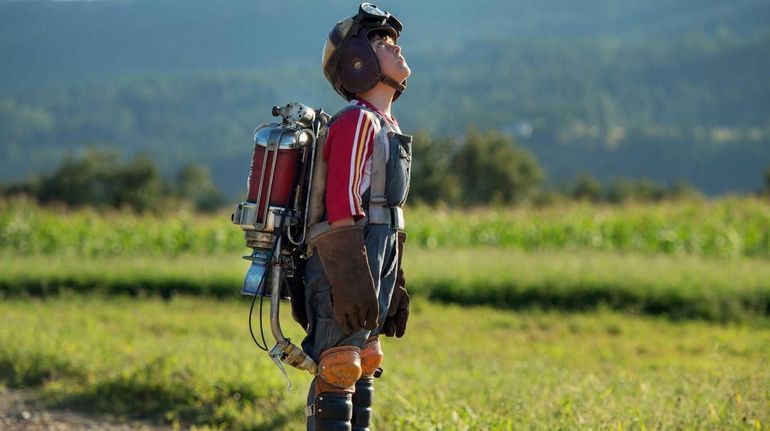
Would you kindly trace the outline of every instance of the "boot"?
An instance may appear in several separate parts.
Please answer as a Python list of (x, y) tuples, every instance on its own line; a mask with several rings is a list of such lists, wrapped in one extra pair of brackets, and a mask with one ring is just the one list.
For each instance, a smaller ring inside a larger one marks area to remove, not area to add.
[(351, 431), (351, 423), (350, 423), (353, 407), (350, 393), (344, 393), (324, 392), (316, 396), (313, 404), (314, 410), (313, 414), (315, 423), (315, 431)]
[(352, 420), (351, 418), (352, 431), (370, 431), (370, 426), (372, 414), (372, 406), (374, 389), (373, 386), (374, 377), (363, 377), (356, 382), (355, 387), (355, 392), (352, 397)]

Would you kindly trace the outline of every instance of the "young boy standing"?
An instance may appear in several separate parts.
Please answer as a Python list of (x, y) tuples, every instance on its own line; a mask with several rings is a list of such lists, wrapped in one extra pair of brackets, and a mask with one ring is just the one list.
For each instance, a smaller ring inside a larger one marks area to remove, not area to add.
[(325, 214), (328, 229), (311, 240), (312, 254), (307, 263), (305, 281), (309, 325), (303, 348), (319, 365), (317, 375), (311, 384), (306, 411), (308, 429), (317, 431), (344, 430), (369, 431), (374, 378), (379, 376), (383, 355), (378, 338), (380, 334), (401, 337), (404, 333), (409, 310), (409, 300), (400, 266), (405, 235), (402, 207), (408, 194), (411, 157), (411, 137), (401, 134), (398, 124), (391, 112), (391, 105), (405, 89), (410, 70), (397, 43), (403, 26), (395, 17), (371, 4), (362, 3), (357, 14), (338, 23), (331, 29), (324, 48), (323, 63), (324, 74), (337, 92), (351, 103), (332, 118), (322, 155), (328, 168), (326, 181)]

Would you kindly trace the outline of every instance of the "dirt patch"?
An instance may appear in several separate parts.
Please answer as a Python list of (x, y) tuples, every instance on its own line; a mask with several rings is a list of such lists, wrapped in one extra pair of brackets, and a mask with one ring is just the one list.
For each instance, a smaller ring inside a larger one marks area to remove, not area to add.
[(13, 390), (0, 388), (0, 430), (7, 431), (77, 431), (84, 430), (97, 431), (171, 431), (171, 427), (158, 425), (140, 421), (121, 421), (113, 417), (68, 410), (52, 409), (37, 401), (31, 392), (23, 390)]

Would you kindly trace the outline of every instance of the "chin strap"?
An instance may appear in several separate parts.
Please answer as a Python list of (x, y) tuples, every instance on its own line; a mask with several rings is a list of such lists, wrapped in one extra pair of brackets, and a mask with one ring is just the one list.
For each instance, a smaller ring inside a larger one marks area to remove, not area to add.
[(407, 87), (403, 84), (398, 82), (391, 78), (387, 76), (383, 75), (380, 81), (389, 86), (393, 88), (398, 92), (399, 92), (403, 93), (406, 88)]

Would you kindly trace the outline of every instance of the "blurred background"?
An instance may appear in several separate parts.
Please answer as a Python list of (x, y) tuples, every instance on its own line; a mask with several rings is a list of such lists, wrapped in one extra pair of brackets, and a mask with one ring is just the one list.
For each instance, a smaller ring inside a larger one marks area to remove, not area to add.
[[(659, 185), (688, 184), (709, 196), (758, 191), (763, 185), (763, 173), (770, 165), (770, 27), (770, 3), (761, 0), (617, 2), (613, 0), (513, 2), (452, 1), (392, 2), (382, 5), (402, 17), (406, 28), (401, 41), (413, 71), (408, 91), (394, 109), (405, 130), (428, 133), (432, 139), (461, 137), (470, 126), (504, 133), (532, 154), (545, 173), (542, 184), (564, 190), (584, 172), (607, 186), (615, 178), (649, 179)], [(165, 176), (173, 176), (187, 163), (206, 165), (217, 188), (230, 199), (242, 194), (252, 126), (270, 120), (270, 107), (296, 100), (334, 113), (343, 103), (320, 73), (320, 54), (326, 32), (339, 19), (355, 12), (355, 2), (335, 1), (313, 6), (301, 1), (274, 2), (246, 1), (7, 1), (0, 3), (0, 98), (0, 180), (6, 183), (53, 171), (67, 154), (80, 158), (90, 149), (113, 148), (124, 158), (147, 153)]]
[[(405, 24), (400, 44), (413, 72), (407, 90), (393, 108), (403, 130), (416, 136), (408, 217), (407, 273), (414, 309), (406, 339), (385, 344), (386, 354), (410, 356), (406, 364), (393, 365), (381, 383), (383, 408), (375, 412), (376, 429), (623, 429), (670, 428), (768, 429), (770, 373), (762, 366), (770, 352), (770, 0), (403, 1), (378, 2)], [(0, 340), (0, 429), (118, 427), (127, 421), (135, 428), (301, 429), (303, 389), (289, 393), (270, 360), (251, 346), (247, 328), (248, 304), (237, 299), (245, 268), (242, 232), (228, 221), (231, 207), (245, 197), (254, 126), (272, 121), (271, 106), (297, 101), (334, 113), (344, 104), (323, 77), (319, 63), (324, 40), (333, 23), (356, 12), (357, 1), (151, 0), (60, 1), (0, 0)], [(308, 377), (290, 370), (291, 379), (303, 387)], [(485, 351), (484, 360), (456, 361)]]

